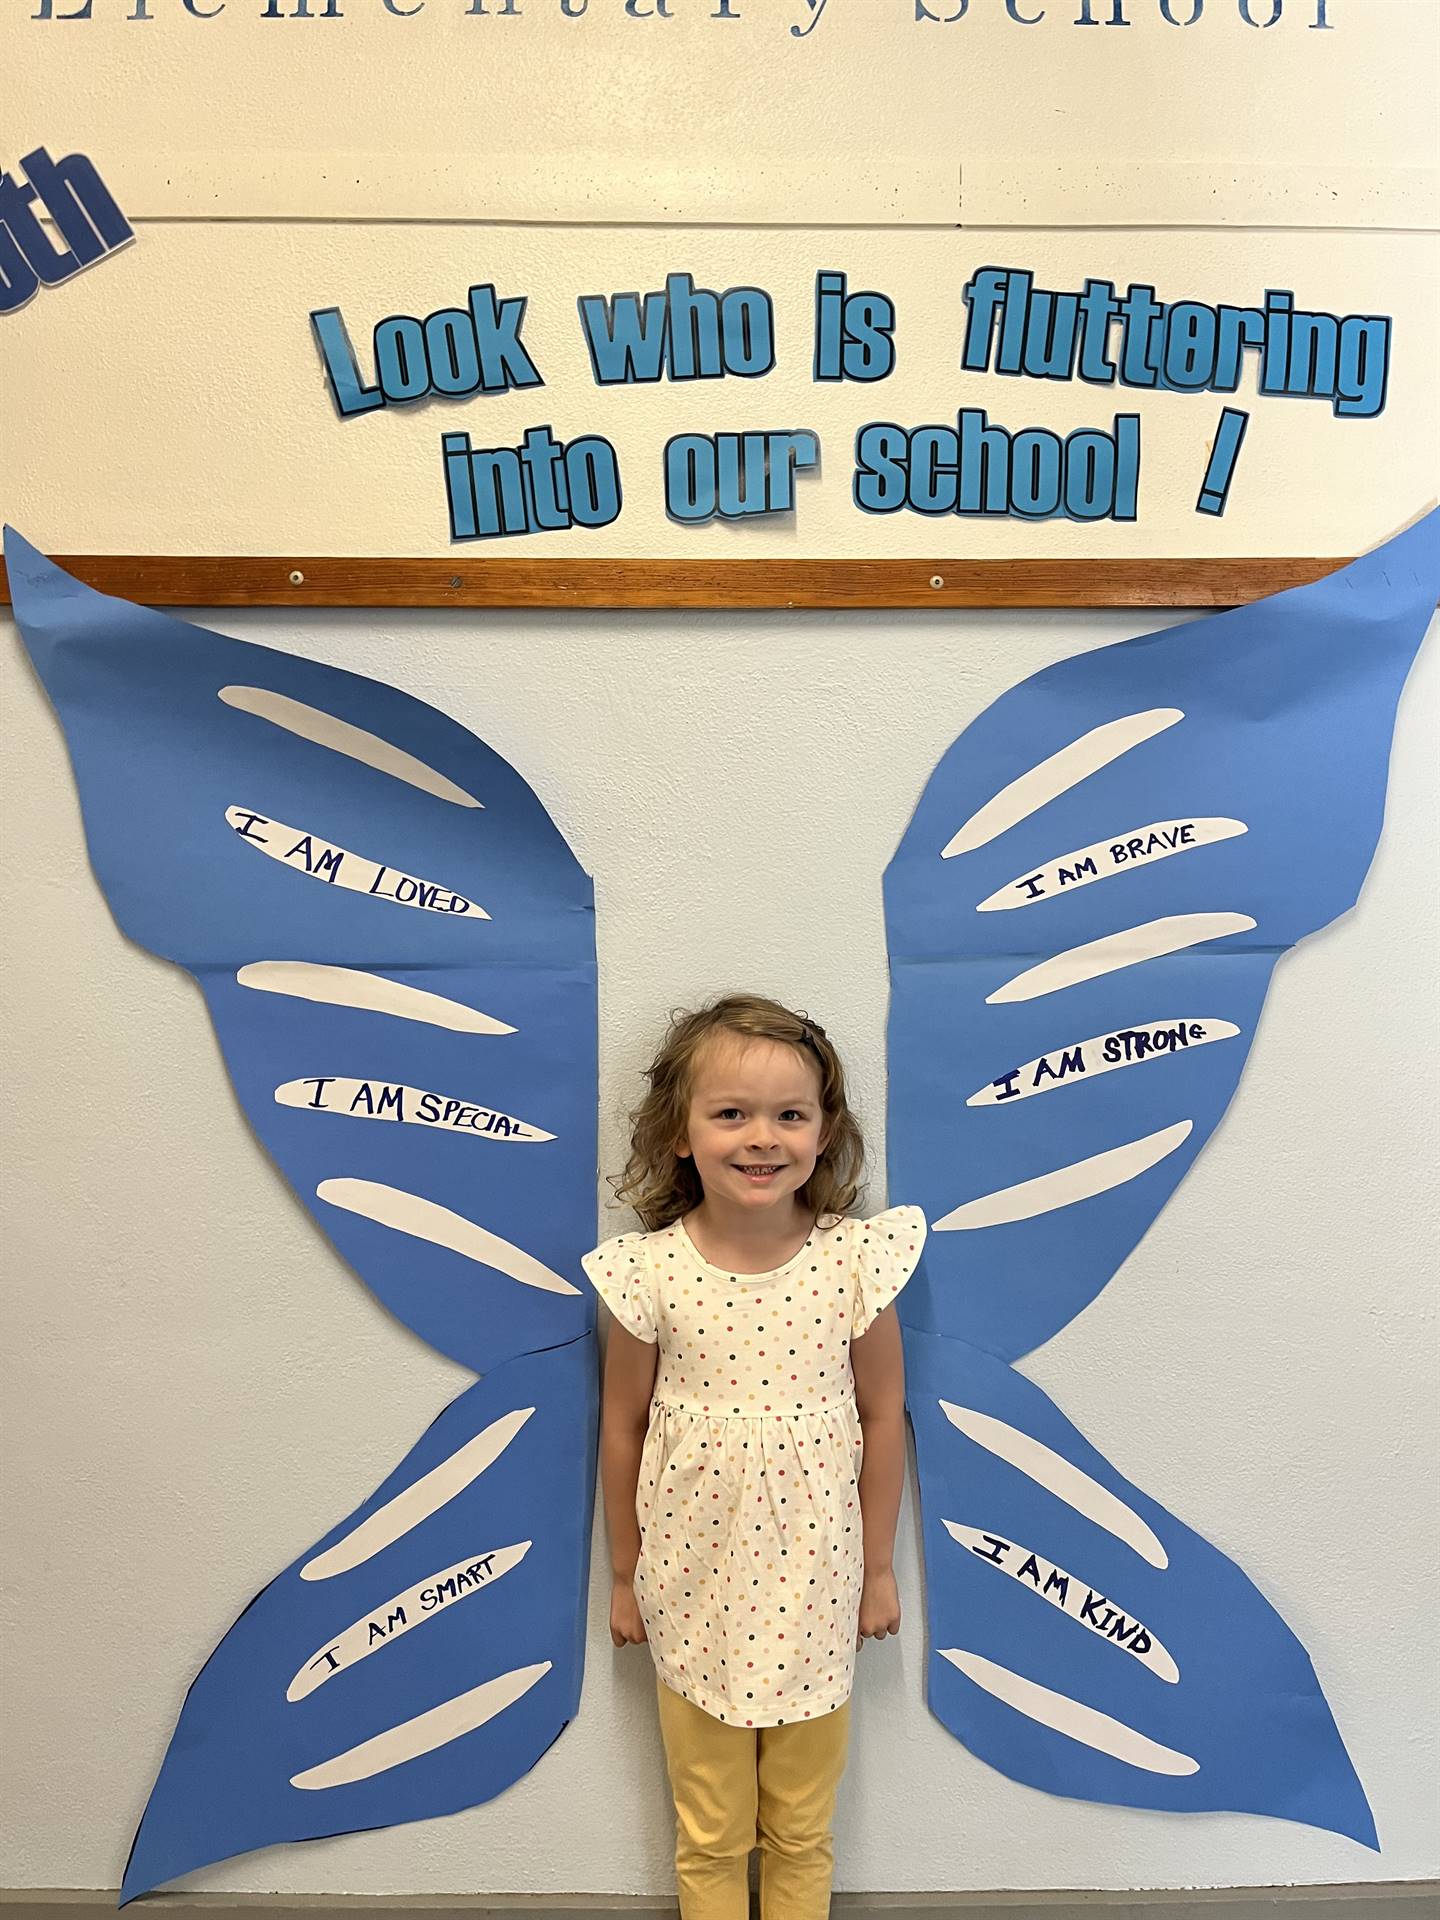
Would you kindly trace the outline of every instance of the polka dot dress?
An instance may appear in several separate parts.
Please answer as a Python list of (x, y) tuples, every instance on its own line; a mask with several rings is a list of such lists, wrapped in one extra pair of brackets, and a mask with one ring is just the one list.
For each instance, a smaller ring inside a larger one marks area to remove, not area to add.
[(858, 1484), (862, 1445), (848, 1349), (913, 1274), (927, 1230), (919, 1208), (898, 1207), (867, 1220), (827, 1220), (786, 1265), (763, 1274), (732, 1275), (702, 1259), (681, 1222), (659, 1232), (620, 1235), (584, 1257), (585, 1273), (626, 1331), (659, 1347), (657, 1375), (637, 1488), (641, 1546), (634, 1586), (655, 1663), (664, 1683), (720, 1721), (759, 1728), (822, 1715), (842, 1705), (851, 1693), (864, 1562)]

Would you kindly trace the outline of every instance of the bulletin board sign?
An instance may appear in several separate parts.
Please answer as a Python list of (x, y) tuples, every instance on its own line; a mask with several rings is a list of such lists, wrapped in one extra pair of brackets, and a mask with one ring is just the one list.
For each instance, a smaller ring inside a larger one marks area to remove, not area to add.
[(168, 603), (624, 605), (1228, 605), (1311, 579), (1393, 533), (1440, 490), (1435, 284), (1440, 199), (1424, 78), (1440, 50), (1440, 16), (1422, 0), (1074, 0), (1064, 8), (986, 0), (856, 6), (837, 0), (223, 0), (38, 0), (3, 27), (5, 67), (21, 80), (0, 189), (0, 355), (19, 401), (0, 448), (4, 516), (102, 590)]

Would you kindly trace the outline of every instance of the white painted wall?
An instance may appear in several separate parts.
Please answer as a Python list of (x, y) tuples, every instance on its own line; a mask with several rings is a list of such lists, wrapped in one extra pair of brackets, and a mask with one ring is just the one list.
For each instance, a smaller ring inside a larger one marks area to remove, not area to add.
[[(860, 1659), (854, 1749), (838, 1820), (841, 1890), (1206, 1885), (1420, 1878), (1440, 1870), (1433, 1574), (1437, 1551), (1433, 1168), (1437, 1163), (1434, 862), (1440, 657), (1432, 642), (1401, 707), (1387, 832), (1359, 911), (1285, 960), (1240, 1094), (1218, 1135), (1155, 1229), (1096, 1305), (1026, 1367), (1124, 1472), (1240, 1561), (1309, 1647), (1380, 1820), (1383, 1854), (1273, 1819), (1170, 1816), (1059, 1801), (1013, 1785), (969, 1757), (927, 1713), (913, 1492), (899, 1539), (905, 1632)], [(194, 985), (120, 939), (90, 879), (59, 729), (7, 628), (1, 635), (8, 1096), (4, 1106), (6, 1715), (3, 1884), (112, 1887), (189, 1677), (255, 1590), (362, 1498), (466, 1378), (388, 1318), (329, 1249), (258, 1150), (232, 1097)], [(720, 989), (754, 985), (813, 1008), (844, 1044), (880, 1165), (886, 984), (879, 877), (932, 763), (959, 729), (1005, 687), (1049, 661), (1154, 624), (1128, 616), (228, 614), (212, 624), (390, 680), (445, 707), (511, 759), (534, 785), (597, 880), (603, 1004), (604, 1167), (615, 1167), (636, 1072), (668, 1006)], [(497, 1802), (453, 1819), (269, 1852), (194, 1877), (205, 1889), (662, 1893), (671, 1887), (669, 1814), (646, 1654), (608, 1645), (604, 1551), (597, 1553), (582, 1716), (535, 1772)]]

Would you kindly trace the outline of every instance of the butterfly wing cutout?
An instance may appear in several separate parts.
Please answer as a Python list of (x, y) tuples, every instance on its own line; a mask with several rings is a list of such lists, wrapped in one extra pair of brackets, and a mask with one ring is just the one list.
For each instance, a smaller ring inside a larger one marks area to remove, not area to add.
[(593, 1324), (593, 1295), (569, 1276), (593, 1234), (596, 1103), (592, 886), (532, 791), (498, 755), (450, 718), (387, 685), (215, 633), (84, 588), (10, 534), (6, 548), (17, 621), (67, 733), (94, 872), (124, 932), (199, 978), (246, 1115), (323, 1231), (391, 1310), (433, 1345), (478, 1373), (515, 1354), (572, 1339)]
[(1240, 1568), (1116, 1472), (1036, 1386), (1007, 1364), (964, 1341), (906, 1332), (907, 1385), (920, 1469), (929, 1633), (928, 1698), (937, 1717), (976, 1755), (1017, 1781), (1063, 1796), (1178, 1812), (1233, 1811), (1282, 1816), (1377, 1845), (1373, 1818), (1305, 1649)]
[(263, 1590), (237, 1620), (189, 1688), (170, 1748), (138, 1830), (122, 1887), (122, 1902), (204, 1864), (261, 1846), (406, 1822), (466, 1808), (497, 1795), (539, 1760), (578, 1711), (583, 1665), (583, 1613), (574, 1603), (587, 1571), (596, 1423), (596, 1384), (590, 1339), (508, 1361), (452, 1402), (369, 1500)]
[[(922, 1493), (932, 1645), (931, 1705), (953, 1732), (1012, 1778), (1079, 1797), (1180, 1810), (1227, 1808), (1295, 1817), (1375, 1845), (1374, 1823), (1306, 1655), (1242, 1572), (1116, 1475), (1040, 1393), (1007, 1365), (1053, 1336), (1094, 1298), (1147, 1230), (1220, 1120), (1242, 1073), (1277, 958), (1357, 900), (1381, 829), (1394, 708), (1440, 592), (1440, 515), (1432, 514), (1384, 547), (1319, 582), (1208, 620), (1072, 657), (1012, 688), (967, 728), (937, 766), (885, 878), (891, 968), (889, 1190), (924, 1207), (932, 1228), (919, 1272), (901, 1296)], [(1065, 1506), (1032, 1470), (1044, 1454), (1054, 1475), (1068, 1462), (1113, 1497)], [(1070, 1603), (1093, 1591), (1114, 1616), (1100, 1631)], [(1137, 1657), (1132, 1629), (1165, 1653)]]
[(1395, 704), (1434, 607), (1440, 564), (1440, 514), (1433, 514), (1384, 547), (1322, 581), (1206, 620), (1068, 658), (1006, 692), (960, 735), (935, 769), (884, 880), (891, 969), (889, 1157), (895, 1190), (924, 1208), (932, 1230), (923, 1268), (905, 1294), (907, 1321), (1015, 1359), (1052, 1337), (1102, 1289), (1157, 1215), (1216, 1126), (1240, 1078), (1277, 957), (1355, 903), (1380, 835)]
[[(319, 1226), (390, 1311), (438, 1349), (481, 1375), (529, 1361), (539, 1423), (488, 1487), (513, 1490), (475, 1510), (475, 1537), (409, 1535), (365, 1575), (313, 1587), (287, 1573), (236, 1623), (193, 1690), (127, 1875), (128, 1898), (174, 1872), (278, 1839), (422, 1817), (489, 1797), (521, 1774), (560, 1732), (578, 1694), (590, 1479), (562, 1478), (563, 1504), (523, 1494), (528, 1461), (544, 1486), (554, 1453), (585, 1463), (595, 1296), (578, 1282), (578, 1255), (593, 1240), (597, 1109), (592, 886), (534, 793), (501, 757), (452, 719), (385, 684), (218, 634), (84, 588), (8, 529), (5, 551), (17, 623), (66, 731), (95, 874), (123, 931), (199, 979), (236, 1091), (255, 1130)], [(545, 1595), (525, 1644), (552, 1646), (548, 1679), (497, 1712), (443, 1761), (408, 1760), (373, 1776), (352, 1819), (345, 1796), (299, 1793), (290, 1782), (293, 1756), (413, 1717), (506, 1668), (509, 1609), (544, 1569)], [(525, 1538), (526, 1566), (466, 1604), (459, 1642), (427, 1625), (384, 1661), (366, 1661), (298, 1704), (265, 1689), (374, 1606), (459, 1560)], [(239, 1738), (229, 1775), (194, 1766), (196, 1725), (223, 1725), (225, 1699), (254, 1688), (254, 1739)], [(484, 1405), (489, 1379), (441, 1419)]]

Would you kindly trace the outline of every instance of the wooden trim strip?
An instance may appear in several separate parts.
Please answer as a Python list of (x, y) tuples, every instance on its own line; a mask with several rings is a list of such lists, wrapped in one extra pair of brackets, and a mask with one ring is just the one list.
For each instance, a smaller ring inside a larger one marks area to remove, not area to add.
[[(1348, 563), (1345, 557), (1069, 560), (1023, 559), (585, 560), (117, 555), (60, 554), (56, 563), (99, 591), (153, 605), (529, 608), (1019, 608), (1218, 607), (1240, 604), (1318, 579)], [(8, 583), (0, 566), (0, 604), (9, 604)]]

